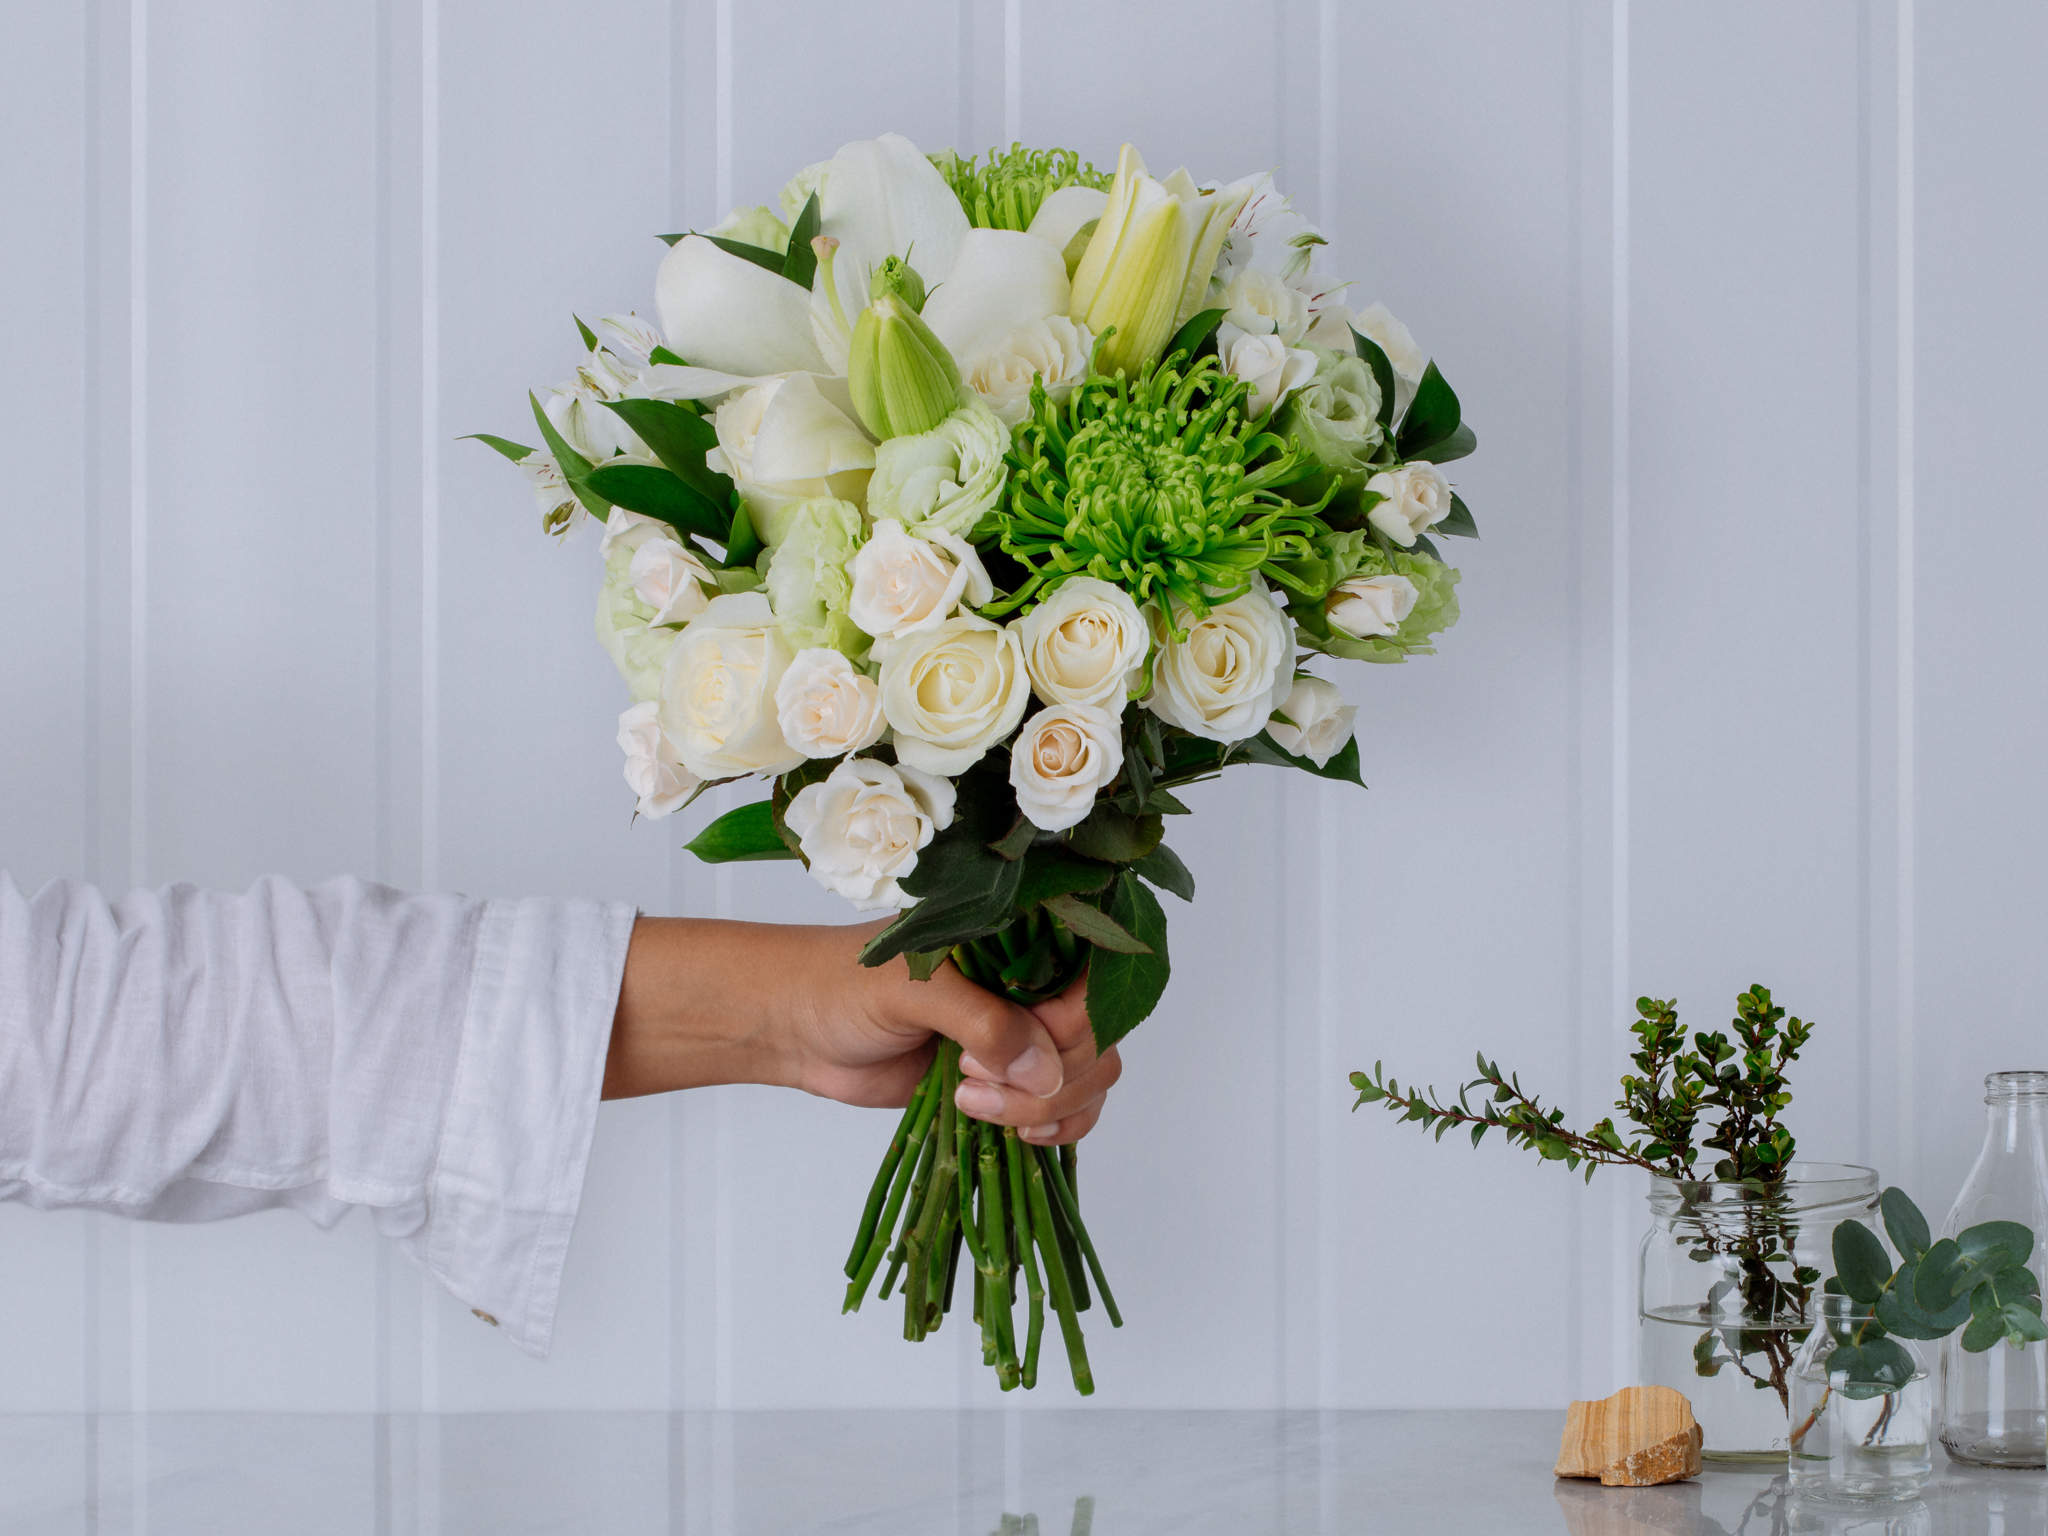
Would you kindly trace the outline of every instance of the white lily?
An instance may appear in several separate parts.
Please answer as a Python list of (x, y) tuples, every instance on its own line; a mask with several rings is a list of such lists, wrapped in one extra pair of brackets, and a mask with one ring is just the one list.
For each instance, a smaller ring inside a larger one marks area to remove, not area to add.
[(746, 502), (757, 532), (768, 545), (778, 544), (785, 529), (784, 511), (798, 502), (823, 497), (861, 502), (875, 460), (875, 445), (852, 418), (844, 380), (822, 380), (809, 373), (794, 373), (750, 385), (726, 399), (713, 416), (720, 445), (705, 457), (709, 467), (732, 477)]

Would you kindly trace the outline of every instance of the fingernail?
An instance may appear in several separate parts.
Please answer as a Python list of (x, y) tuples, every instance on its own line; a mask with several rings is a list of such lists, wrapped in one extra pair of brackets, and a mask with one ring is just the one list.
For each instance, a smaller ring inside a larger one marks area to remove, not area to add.
[(1021, 1139), (1033, 1142), (1049, 1141), (1056, 1136), (1059, 1128), (1058, 1123), (1054, 1123), (1021, 1129), (1018, 1133)]
[(960, 1057), (961, 1070), (968, 1075), (988, 1080), (996, 1080), (999, 1075), (991, 1071), (970, 1053), (963, 1051)]
[(1010, 1084), (1040, 1097), (1049, 1097), (1060, 1089), (1063, 1083), (1063, 1070), (1058, 1059), (1035, 1045), (1028, 1048), (1012, 1062), (1006, 1079)]
[(956, 1091), (955, 1099), (957, 1107), (964, 1113), (981, 1118), (987, 1118), (1000, 1112), (1003, 1104), (1003, 1096), (1000, 1090), (989, 1084), (971, 1080), (962, 1083)]

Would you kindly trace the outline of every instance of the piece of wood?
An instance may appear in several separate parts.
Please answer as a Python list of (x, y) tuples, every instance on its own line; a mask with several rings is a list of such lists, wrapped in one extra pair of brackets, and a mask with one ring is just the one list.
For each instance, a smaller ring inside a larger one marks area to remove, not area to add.
[(1599, 1401), (1575, 1401), (1570, 1403), (1555, 1472), (1558, 1477), (1596, 1478), (1606, 1486), (1647, 1486), (1679, 1481), (1700, 1473), (1702, 1432), (1684, 1395), (1667, 1386), (1632, 1386)]

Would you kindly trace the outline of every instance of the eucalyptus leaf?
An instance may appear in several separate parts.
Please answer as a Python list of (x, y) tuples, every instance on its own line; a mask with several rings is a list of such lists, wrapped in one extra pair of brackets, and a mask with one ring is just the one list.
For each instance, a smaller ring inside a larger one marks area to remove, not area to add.
[(1969, 1285), (1957, 1243), (1953, 1239), (1942, 1238), (1930, 1246), (1918, 1264), (1914, 1282), (1914, 1301), (1926, 1314), (1937, 1315), (1945, 1312), (1959, 1300), (1967, 1300)]
[(1961, 1345), (1967, 1352), (1980, 1353), (1988, 1351), (2005, 1337), (2005, 1325), (2002, 1317), (1993, 1316), (1973, 1316), (1961, 1334)]
[(1955, 1241), (1963, 1260), (1979, 1270), (1993, 1271), (2026, 1264), (2033, 1251), (2035, 1237), (2027, 1226), (2009, 1221), (1993, 1221), (1972, 1226), (1959, 1233)]
[(1881, 1197), (1880, 1206), (1886, 1232), (1894, 1248), (1905, 1261), (1917, 1261), (1925, 1254), (1933, 1241), (1929, 1225), (1924, 1216), (1903, 1190), (1893, 1186), (1886, 1189)]
[(1867, 1304), (1878, 1302), (1892, 1273), (1892, 1266), (1883, 1246), (1874, 1233), (1860, 1222), (1849, 1219), (1836, 1227), (1832, 1239), (1835, 1269), (1847, 1295), (1856, 1301)]

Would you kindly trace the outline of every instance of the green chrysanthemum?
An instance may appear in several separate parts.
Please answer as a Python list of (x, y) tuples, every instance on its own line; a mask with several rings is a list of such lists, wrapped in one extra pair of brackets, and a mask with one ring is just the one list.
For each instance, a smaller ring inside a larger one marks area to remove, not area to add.
[(1019, 143), (1002, 153), (991, 147), (984, 165), (978, 156), (962, 157), (948, 149), (930, 157), (959, 199), (972, 225), (1017, 231), (1027, 229), (1047, 195), (1075, 184), (1101, 190), (1108, 187), (1112, 178), (1081, 159), (1076, 151), (1061, 149), (1029, 149)]
[(1031, 573), (1005, 607), (1020, 607), (1073, 575), (1086, 574), (1119, 584), (1140, 601), (1204, 617), (1212, 606), (1245, 594), (1261, 574), (1291, 589), (1302, 585), (1288, 565), (1312, 554), (1312, 538), (1323, 530), (1318, 503), (1303, 507), (1278, 491), (1315, 473), (1315, 466), (1245, 410), (1250, 386), (1220, 371), (1213, 356), (1189, 364), (1178, 353), (1137, 381), (1095, 374), (1074, 390), (1063, 409), (1034, 386), (1031, 415), (1015, 430), (1009, 491), (996, 516), (1001, 547)]

